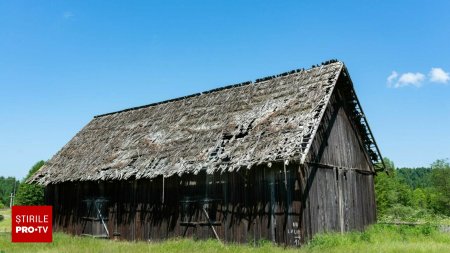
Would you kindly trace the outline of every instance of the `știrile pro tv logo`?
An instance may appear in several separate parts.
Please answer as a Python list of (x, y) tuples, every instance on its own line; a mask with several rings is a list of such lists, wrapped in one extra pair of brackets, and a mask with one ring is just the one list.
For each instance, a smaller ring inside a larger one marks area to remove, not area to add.
[(52, 242), (52, 206), (12, 206), (12, 242)]

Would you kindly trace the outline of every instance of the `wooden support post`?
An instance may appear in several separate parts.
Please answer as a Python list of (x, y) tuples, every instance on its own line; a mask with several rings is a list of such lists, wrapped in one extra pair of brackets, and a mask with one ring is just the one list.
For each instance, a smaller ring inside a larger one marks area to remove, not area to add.
[(287, 159), (284, 163), (284, 179), (285, 183), (286, 197), (287, 195), (288, 188), (287, 175), (286, 166), (289, 162)]
[(288, 243), (289, 231), (291, 226), (290, 225), (291, 223), (289, 217), (289, 206), (288, 187), (287, 174), (286, 167), (289, 162), (288, 160), (285, 160), (283, 164), (284, 173), (285, 193), (285, 206), (284, 204), (285, 222), (284, 227), (285, 227), (284, 231), (285, 241), (286, 245)]
[(162, 179), (162, 204), (164, 204), (165, 200), (165, 178), (163, 174)]
[(275, 207), (276, 200), (275, 197), (275, 185), (274, 170), (272, 169), (273, 170), (269, 170), (269, 177), (270, 197), (270, 224), (271, 238), (272, 242), (276, 243), (276, 236), (275, 232), (276, 226)]
[(338, 193), (338, 198), (339, 216), (340, 226), (340, 230), (342, 234), (345, 232), (344, 219), (345, 221), (344, 216), (343, 189), (343, 183), (341, 175), (341, 171), (339, 168), (335, 168), (336, 171), (337, 169), (338, 181), (337, 179)]
[(13, 204), (13, 200), (14, 196), (12, 192), (10, 195), (10, 208), (12, 208)]

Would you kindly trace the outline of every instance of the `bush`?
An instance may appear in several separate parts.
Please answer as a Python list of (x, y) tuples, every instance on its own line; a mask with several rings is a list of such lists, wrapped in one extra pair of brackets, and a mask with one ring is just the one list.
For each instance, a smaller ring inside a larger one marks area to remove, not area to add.
[(44, 187), (39, 185), (26, 183), (26, 179), (27, 180), (37, 171), (44, 165), (44, 161), (39, 161), (31, 168), (27, 176), (20, 185), (17, 192), (15, 202), (16, 205), (44, 205)]
[(437, 227), (436, 226), (429, 223), (427, 223), (425, 224), (420, 227), (421, 231), (421, 234), (428, 236), (430, 236), (432, 233), (437, 231)]
[(32, 184), (22, 183), (19, 187), (16, 197), (15, 204), (18, 205), (43, 205), (44, 203), (44, 187), (37, 185)]

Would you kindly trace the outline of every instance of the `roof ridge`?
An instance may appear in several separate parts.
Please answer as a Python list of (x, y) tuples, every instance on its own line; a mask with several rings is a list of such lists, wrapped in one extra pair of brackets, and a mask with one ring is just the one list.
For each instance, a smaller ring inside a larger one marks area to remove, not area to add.
[(192, 97), (196, 97), (201, 95), (206, 94), (212, 93), (237, 87), (260, 83), (262, 82), (271, 80), (280, 77), (286, 76), (304, 71), (308, 71), (316, 68), (335, 63), (339, 62), (343, 64), (344, 63), (336, 59), (332, 59), (327, 61), (320, 63), (322, 64), (313, 65), (308, 69), (302, 68), (296, 69), (289, 71), (284, 72), (280, 74), (268, 76), (261, 78), (259, 78), (254, 81), (247, 81), (243, 82), (216, 88), (202, 92), (192, 94), (162, 101), (148, 104), (140, 106), (128, 108), (103, 114), (95, 115), (94, 118), (99, 118), (105, 116), (116, 114), (124, 112), (136, 110), (150, 107), (171, 102), (183, 100)]

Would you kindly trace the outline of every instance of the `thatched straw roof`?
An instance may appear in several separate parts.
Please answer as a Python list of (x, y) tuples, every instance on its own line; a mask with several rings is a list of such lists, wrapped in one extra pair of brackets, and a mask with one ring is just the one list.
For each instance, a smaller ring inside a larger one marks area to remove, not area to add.
[(272, 77), (202, 93), (182, 98), (97, 116), (36, 173), (30, 181), (42, 184), (84, 180), (120, 180), (132, 178), (151, 178), (161, 175), (168, 176), (190, 172), (195, 173), (205, 168), (208, 172), (240, 169), (280, 160), (298, 160), (308, 151), (307, 142), (319, 124), (320, 116), (326, 105), (344, 65), (340, 62), (334, 61), (306, 70), (296, 70)]

